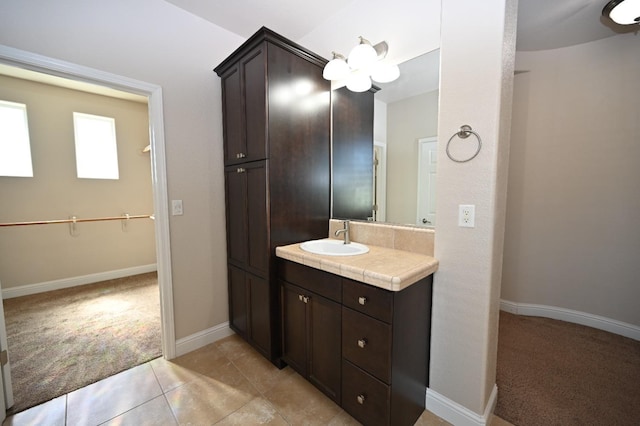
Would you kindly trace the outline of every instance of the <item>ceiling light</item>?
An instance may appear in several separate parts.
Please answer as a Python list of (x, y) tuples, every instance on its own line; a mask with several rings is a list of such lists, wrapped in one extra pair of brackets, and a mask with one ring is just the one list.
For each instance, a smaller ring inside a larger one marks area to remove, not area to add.
[(356, 71), (351, 74), (347, 80), (346, 85), (347, 89), (354, 92), (364, 92), (369, 90), (372, 86), (371, 79), (367, 73), (360, 71)]
[(351, 71), (346, 61), (344, 56), (339, 54), (335, 52), (332, 52), (333, 56), (333, 59), (327, 63), (323, 71), (323, 78), (330, 80), (339, 80), (343, 79), (347, 77)]
[(627, 25), (640, 24), (640, 0), (611, 0), (603, 9), (602, 14), (608, 17), (620, 25)]
[(347, 59), (339, 53), (333, 52), (333, 59), (327, 63), (323, 71), (323, 77), (334, 82), (338, 81), (340, 85), (346, 85), (349, 90), (357, 92), (363, 92), (369, 90), (372, 85), (371, 79), (379, 83), (391, 82), (399, 77), (399, 68), (395, 64), (380, 62), (386, 57), (388, 50), (388, 44), (384, 41), (374, 45), (362, 37), (359, 37), (359, 44), (352, 49)]
[(371, 78), (375, 81), (379, 83), (387, 83), (395, 80), (399, 77), (400, 73), (398, 65), (381, 62), (377, 62), (373, 67), (371, 71)]
[(364, 37), (359, 37), (360, 43), (352, 49), (348, 57), (348, 62), (349, 66), (353, 69), (361, 69), (369, 66), (376, 62), (378, 56), (376, 51), (369, 41), (363, 38)]

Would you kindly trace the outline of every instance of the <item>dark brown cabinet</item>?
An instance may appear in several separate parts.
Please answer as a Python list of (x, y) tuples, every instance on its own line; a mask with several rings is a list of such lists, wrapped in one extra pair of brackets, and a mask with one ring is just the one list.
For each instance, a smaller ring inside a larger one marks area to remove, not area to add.
[[(280, 259), (281, 296), (283, 300), (283, 343), (285, 360), (320, 389), (327, 393), (323, 387), (328, 383), (340, 383), (340, 389), (334, 398), (350, 415), (365, 425), (413, 425), (424, 410), (428, 380), (432, 282), (432, 276), (427, 277), (400, 291), (393, 292)], [(324, 360), (323, 368), (335, 369), (330, 382), (325, 371), (319, 384), (312, 375), (314, 360)], [(315, 352), (319, 346), (325, 349), (320, 359)], [(321, 302), (330, 305), (331, 309), (317, 307)]]
[(227, 227), (229, 234), (234, 236), (228, 240), (228, 261), (232, 264), (264, 277), (268, 270), (269, 256), (267, 226), (268, 222), (267, 195), (267, 161), (265, 160), (225, 168), (225, 190), (228, 195), (227, 204)]
[(330, 83), (321, 76), (326, 60), (263, 27), (214, 69), (220, 77), (222, 90), (229, 295), (230, 327), (250, 343), (276, 365), (280, 365), (281, 345), (280, 300), (276, 274), (275, 247), (305, 240), (327, 237), (328, 231), (330, 192)]
[(308, 268), (292, 263), (281, 263), (281, 289), (283, 320), (283, 360), (338, 404), (341, 400), (341, 325), (340, 282), (339, 278), (320, 271), (313, 271), (312, 275), (319, 286), (308, 286)]
[(271, 346), (271, 332), (269, 327), (271, 314), (268, 301), (270, 294), (268, 281), (229, 264), (228, 268), (229, 308), (230, 323), (236, 332), (264, 354), (269, 353)]
[(266, 43), (262, 42), (255, 48), (246, 53), (226, 70), (220, 77), (223, 91), (224, 129), (224, 136), (225, 142), (224, 151), (225, 165), (241, 163), (265, 159), (267, 155), (266, 119), (267, 115), (265, 80), (266, 69), (265, 67)]

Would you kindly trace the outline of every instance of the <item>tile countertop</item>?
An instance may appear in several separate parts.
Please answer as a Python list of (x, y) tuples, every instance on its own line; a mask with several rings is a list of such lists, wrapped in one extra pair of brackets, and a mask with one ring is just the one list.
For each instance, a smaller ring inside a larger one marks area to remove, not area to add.
[(432, 274), (437, 270), (439, 262), (433, 257), (406, 251), (387, 248), (366, 244), (370, 251), (364, 254), (352, 256), (341, 256), (319, 255), (307, 252), (300, 248), (300, 243), (276, 247), (276, 256), (288, 260), (311, 267), (391, 291), (399, 291)]

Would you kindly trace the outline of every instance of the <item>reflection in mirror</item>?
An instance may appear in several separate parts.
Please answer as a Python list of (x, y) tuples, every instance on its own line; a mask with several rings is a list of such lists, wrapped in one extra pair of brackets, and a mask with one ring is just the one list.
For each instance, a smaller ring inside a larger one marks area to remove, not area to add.
[(439, 49), (412, 59), (400, 65), (400, 78), (391, 83), (379, 84), (381, 90), (375, 94), (374, 117), (374, 152), (377, 165), (374, 170), (374, 204), (379, 208), (373, 213), (376, 221), (435, 227), (435, 169), (438, 111), (439, 63)]

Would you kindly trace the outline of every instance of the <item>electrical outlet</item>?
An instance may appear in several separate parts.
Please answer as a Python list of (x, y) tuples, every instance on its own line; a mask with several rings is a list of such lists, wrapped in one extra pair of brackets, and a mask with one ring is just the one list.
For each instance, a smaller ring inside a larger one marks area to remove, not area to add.
[(464, 227), (475, 228), (475, 205), (459, 205), (459, 209), (458, 226), (460, 227)]
[(172, 215), (183, 215), (183, 207), (182, 200), (172, 200)]

